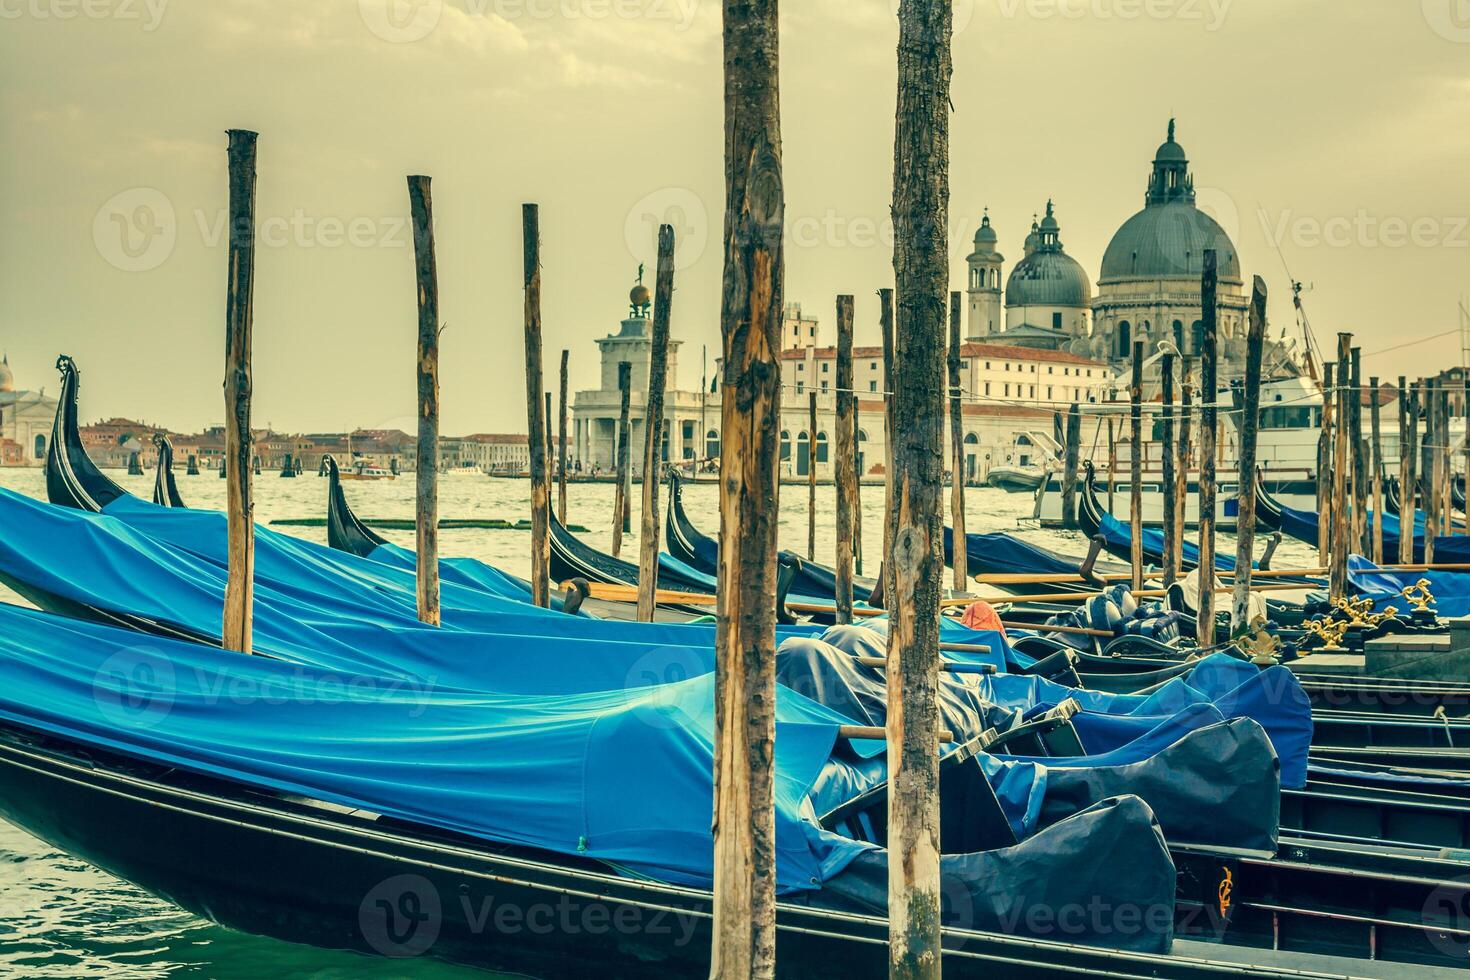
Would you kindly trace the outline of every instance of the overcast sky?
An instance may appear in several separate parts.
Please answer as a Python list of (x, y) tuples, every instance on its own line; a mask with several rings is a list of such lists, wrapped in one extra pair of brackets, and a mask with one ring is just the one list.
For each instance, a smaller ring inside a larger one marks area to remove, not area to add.
[[(698, 0), (0, 0), (0, 341), (22, 386), (56, 389), (55, 354), (71, 353), (83, 369), (82, 416), (126, 415), (187, 430), (221, 420), (226, 128), (258, 130), (260, 235), (255, 302), (255, 421), (291, 431), (389, 425), (412, 429), (416, 320), (405, 174), (433, 176), (441, 292), (444, 432), (516, 431), (524, 427), (519, 204), (541, 204), (546, 365), (570, 347), (573, 389), (596, 386), (596, 338), (617, 328), (639, 262), (652, 264), (656, 222), (670, 219), (681, 237), (673, 334), (684, 341), (678, 384), (698, 386), (700, 345), (717, 355), (723, 173), (719, 3)], [(1032, 214), (1054, 197), (1066, 247), (1094, 277), (1111, 233), (1141, 205), (1150, 159), (1174, 114), (1202, 203), (1234, 234), (1245, 270), (1267, 278), (1273, 331), (1296, 331), (1282, 258), (1310, 288), (1304, 302), (1323, 345), (1339, 330), (1355, 331), (1367, 353), (1457, 328), (1456, 306), (1470, 286), (1470, 5), (1466, 0), (957, 0), (951, 165), (953, 285), (964, 288), (964, 257), (982, 208), (988, 205), (1007, 260), (1017, 259)], [(896, 32), (890, 0), (787, 0), (782, 13), (782, 96), (788, 232), (786, 297), (818, 315), (830, 341), (834, 294), (856, 293), (858, 343), (877, 343), (875, 290), (891, 281), (890, 204)], [(1428, 373), (1462, 360), (1454, 334), (1368, 358), (1365, 374)]]

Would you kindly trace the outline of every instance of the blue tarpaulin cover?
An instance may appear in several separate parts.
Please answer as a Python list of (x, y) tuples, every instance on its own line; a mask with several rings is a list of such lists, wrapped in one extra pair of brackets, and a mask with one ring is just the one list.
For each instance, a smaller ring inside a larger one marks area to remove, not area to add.
[[(677, 684), (552, 697), (403, 689), (366, 675), (287, 664), (0, 605), (0, 716), (22, 725), (185, 769), (344, 804), (488, 838), (590, 857), (670, 882), (709, 886), (712, 873), (713, 676), (707, 675)], [(776, 747), (778, 883), (785, 892), (815, 888), (868, 846), (825, 832), (814, 824), (806, 794), (832, 752), (842, 717), (790, 690), (778, 694)]]
[[(1415, 607), (1401, 595), (1402, 590), (1417, 583), (1420, 579), (1427, 579), (1433, 599), (1432, 608), (1439, 617), (1457, 617), (1470, 615), (1470, 574), (1444, 571), (1418, 572), (1397, 571), (1381, 569), (1366, 557), (1350, 554), (1348, 564), (1349, 581), (1359, 595), (1374, 598), (1377, 609), (1394, 608), (1405, 615)], [(1439, 558), (1439, 543), (1441, 539), (1436, 539), (1436, 558)]]

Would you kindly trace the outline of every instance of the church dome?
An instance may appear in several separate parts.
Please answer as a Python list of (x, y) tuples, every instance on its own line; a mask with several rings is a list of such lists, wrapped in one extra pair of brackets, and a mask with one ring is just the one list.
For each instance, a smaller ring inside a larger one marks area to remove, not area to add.
[(1048, 201), (1045, 219), (1033, 227), (1032, 235), (1027, 238), (1029, 253), (1014, 266), (1007, 281), (1005, 296), (1005, 306), (1088, 307), (1091, 301), (1091, 289), (1088, 275), (1077, 261), (1065, 253), (1059, 238), (1059, 225), (1054, 214), (1052, 202)]
[(1181, 200), (1162, 204), (1150, 204), (1127, 220), (1114, 235), (1102, 258), (1100, 281), (1134, 278), (1199, 278), (1202, 271), (1203, 251), (1213, 248), (1217, 253), (1217, 271), (1221, 279), (1240, 280), (1240, 267), (1235, 247), (1225, 230), (1210, 216), (1197, 208), (1193, 202)]
[(1035, 306), (1088, 307), (1091, 301), (1089, 277), (1077, 261), (1063, 252), (1048, 252), (1039, 249), (1013, 267), (1007, 281), (1005, 300), (1006, 306)]
[(0, 360), (0, 392), (10, 392), (14, 391), (14, 380), (13, 373), (8, 363), (8, 355)]
[(1223, 228), (1212, 217), (1198, 209), (1186, 152), (1175, 140), (1175, 123), (1170, 119), (1166, 141), (1157, 150), (1146, 193), (1144, 209), (1127, 220), (1114, 235), (1102, 258), (1100, 282), (1125, 279), (1198, 278), (1202, 271), (1204, 250), (1213, 249), (1217, 252), (1217, 270), (1221, 279), (1240, 281), (1240, 268), (1235, 246)]
[(988, 245), (994, 246), (998, 241), (998, 237), (991, 224), (987, 209), (980, 226), (975, 233), (974, 242), (977, 246)]

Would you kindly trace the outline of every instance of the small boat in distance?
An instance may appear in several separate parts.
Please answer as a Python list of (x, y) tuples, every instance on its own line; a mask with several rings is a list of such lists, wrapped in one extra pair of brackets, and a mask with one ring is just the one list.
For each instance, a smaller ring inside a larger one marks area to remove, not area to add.
[(1057, 441), (1044, 433), (1028, 432), (1017, 435), (1002, 464), (990, 467), (985, 482), (990, 486), (1002, 489), (1009, 493), (1033, 493), (1047, 480), (1049, 464), (1060, 458), (1062, 447)]
[(390, 470), (369, 465), (365, 460), (356, 460), (351, 469), (340, 471), (340, 478), (344, 480), (395, 480), (397, 475)]

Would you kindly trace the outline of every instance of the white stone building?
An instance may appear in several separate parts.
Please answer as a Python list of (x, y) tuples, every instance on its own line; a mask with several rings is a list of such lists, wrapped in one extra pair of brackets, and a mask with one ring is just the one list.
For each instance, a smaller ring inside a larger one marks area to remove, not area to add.
[(7, 357), (0, 358), (0, 465), (21, 466), (40, 466), (44, 464), (58, 401), (41, 391), (15, 390), (14, 376)]

